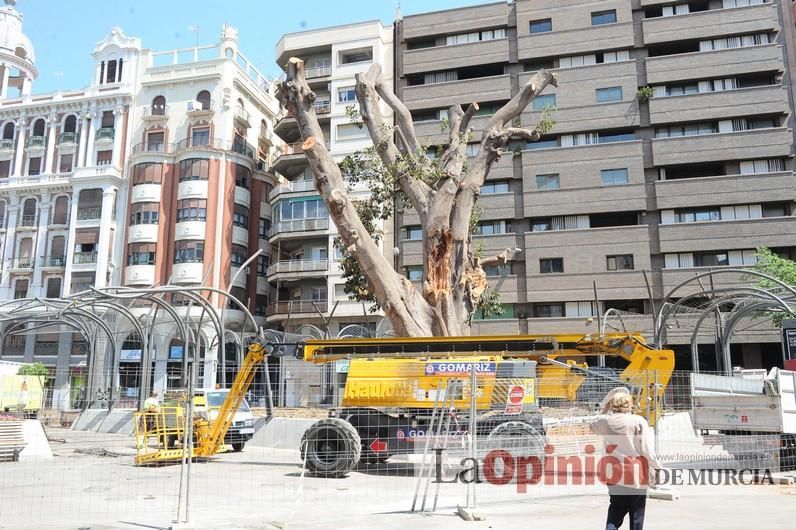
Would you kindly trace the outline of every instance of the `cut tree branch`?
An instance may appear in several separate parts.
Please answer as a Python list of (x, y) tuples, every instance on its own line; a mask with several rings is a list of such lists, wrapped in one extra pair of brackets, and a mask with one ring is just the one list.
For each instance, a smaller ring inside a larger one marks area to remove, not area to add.
[[(393, 139), (392, 128), (387, 122), (380, 108), (378, 94), (378, 86), (384, 84), (380, 66), (374, 63), (366, 74), (356, 74), (356, 90), (363, 122), (367, 127), (375, 149), (387, 169), (404, 192), (422, 220), (427, 216), (431, 191), (430, 187), (410, 173), (407, 168), (412, 166), (401, 167), (400, 161), (401, 155)], [(399, 128), (398, 135), (407, 149), (406, 156), (417, 164), (416, 153), (410, 152), (410, 147), (417, 142), (412, 128), (408, 133), (412, 136), (407, 136), (407, 130)]]
[(504, 264), (508, 262), (515, 254), (515, 249), (510, 248), (506, 248), (502, 253), (492, 256), (484, 258), (478, 260), (478, 265), (482, 268), (486, 266)]

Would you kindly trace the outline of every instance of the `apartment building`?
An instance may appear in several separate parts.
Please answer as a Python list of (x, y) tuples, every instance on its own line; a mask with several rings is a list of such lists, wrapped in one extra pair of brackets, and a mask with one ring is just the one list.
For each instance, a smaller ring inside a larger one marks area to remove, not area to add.
[[(555, 128), (536, 143), (519, 143), (493, 167), (478, 203), (483, 210), (475, 239), (486, 254), (508, 248), (518, 249), (512, 263), (486, 271), (503, 302), (503, 316), (475, 322), (475, 334), (598, 331), (596, 316), (611, 308), (622, 311), (630, 328), (651, 331), (653, 310), (672, 287), (709, 268), (753, 265), (755, 247), (765, 245), (786, 256), (796, 257), (791, 74), (793, 19), (789, 2), (754, 0), (653, 0), (585, 2), (580, 0), (519, 0), (403, 17), (396, 22), (396, 91), (413, 113), (417, 130), (429, 146), (446, 141), (439, 128), (450, 104), (478, 101), (481, 109), (474, 121), (473, 155), (488, 116), (513, 96), (538, 68), (552, 69), (559, 74), (559, 88), (549, 87), (521, 116), (521, 126), (533, 128), (547, 106), (554, 107)], [(772, 365), (782, 361), (778, 331), (758, 325), (733, 337), (733, 362), (751, 367)], [(418, 216), (409, 213), (397, 220), (396, 243), (400, 250), (399, 265), (412, 280), (423, 273)], [(690, 328), (668, 332), (681, 368), (690, 367)], [(707, 333), (698, 338), (705, 351), (712, 351), (715, 338)]]
[[(92, 50), (93, 75), (86, 89), (31, 95), (37, 73), (33, 46), (22, 31), (22, 16), (9, 1), (0, 10), (0, 135), (0, 250), (3, 254), (0, 299), (6, 308), (16, 299), (32, 297), (55, 298), (110, 285), (141, 287), (170, 283), (230, 290), (264, 325), (269, 296), (269, 284), (255, 272), (268, 266), (271, 207), (266, 198), (275, 181), (268, 171), (277, 137), (272, 132), (278, 109), (271, 82), (239, 51), (237, 30), (224, 26), (218, 44), (165, 51), (143, 49), (141, 41), (115, 28)], [(175, 326), (167, 322), (154, 329), (156, 354), (150, 367), (143, 367), (141, 339), (124, 321), (114, 322), (117, 351), (110, 351), (103, 340), (89, 362), (86, 339), (66, 328), (48, 333), (4, 334), (0, 358), (11, 361), (44, 362), (54, 374), (48, 381), (53, 407), (74, 407), (86, 385), (88, 364), (100, 381), (107, 380), (117, 405), (137, 401), (143, 373), (150, 373), (149, 387), (161, 390), (180, 384), (184, 347)], [(235, 373), (244, 351), (231, 337), (241, 330), (244, 313), (218, 296), (210, 297), (229, 332), (224, 358), (218, 358), (215, 329), (201, 329), (199, 384), (211, 387)], [(241, 266), (260, 249), (262, 254), (244, 270)], [(199, 319), (198, 309), (185, 306), (182, 310)], [(146, 322), (145, 310), (132, 309)]]
[[(142, 65), (135, 97), (135, 112), (130, 139), (129, 189), (124, 241), (124, 286), (142, 286), (172, 284), (191, 286), (203, 285), (225, 290), (245, 303), (263, 326), (269, 294), (269, 284), (256, 274), (268, 265), (272, 253), (267, 239), (271, 228), (271, 205), (266, 201), (275, 181), (268, 171), (275, 139), (273, 128), (278, 109), (271, 83), (239, 50), (237, 29), (225, 25), (218, 44), (158, 52), (142, 50)], [(209, 325), (203, 332), (204, 346), (199, 352), (198, 384), (208, 387), (231, 382), (246, 352), (237, 342), (230, 342), (225, 349), (226, 358), (218, 359), (215, 332)], [(182, 342), (173, 329), (159, 334), (152, 371), (154, 388), (162, 389), (179, 384), (182, 373)], [(140, 339), (132, 331), (121, 346), (120, 389), (140, 387), (141, 359)], [(244, 323), (244, 313), (217, 295), (210, 296), (229, 331), (239, 332)], [(201, 312), (196, 306), (188, 307), (182, 311), (194, 311), (197, 319)], [(243, 266), (259, 249), (263, 252), (247, 265)]]
[[(277, 297), (268, 309), (267, 321), (273, 325), (294, 332), (308, 323), (334, 336), (350, 325), (363, 326), (375, 331), (382, 319), (380, 315), (371, 315), (363, 304), (350, 301), (344, 290), (339, 263), (340, 251), (334, 244), (337, 232), (314, 185), (314, 176), (300, 148), (302, 141), (294, 116), (287, 114), (275, 125), (275, 131), (286, 144), (275, 159), (272, 169), (279, 179), (269, 197), (274, 215), (274, 222), (271, 239), (274, 257), (266, 272), (267, 279), (276, 289)], [(292, 55), (305, 60), (306, 76), (311, 88), (316, 92), (316, 110), (330, 153), (339, 162), (347, 155), (372, 145), (367, 130), (353, 123), (348, 109), (356, 109), (355, 74), (366, 71), (374, 62), (381, 64), (387, 81), (392, 84), (393, 60), (392, 27), (373, 21), (319, 30), (285, 34), (276, 45), (276, 63), (283, 66)], [(388, 224), (382, 227), (387, 250), (392, 257), (392, 229)], [(364, 195), (368, 191), (360, 184), (349, 189), (355, 197)], [(390, 109), (384, 106), (383, 111), (389, 120), (393, 118)]]
[[(117, 213), (124, 211), (124, 173), (128, 152), (125, 141), (129, 136), (135, 74), (139, 59), (140, 43), (115, 30), (97, 44), (91, 56), (96, 74), (87, 88), (32, 96), (32, 85), (38, 76), (33, 45), (23, 32), (21, 15), (10, 1), (0, 8), (0, 62), (3, 66), (0, 93), (0, 249), (2, 253), (2, 275), (0, 279), (0, 298), (6, 308), (14, 305), (14, 300), (30, 297), (57, 297), (85, 290), (91, 285), (102, 286), (118, 283), (122, 269), (117, 266), (122, 249), (117, 236), (124, 228), (123, 218)], [(0, 355), (7, 361), (40, 361), (57, 370), (57, 381), (50, 382), (63, 389), (80, 386), (86, 379), (87, 345), (80, 335), (49, 329), (56, 332), (32, 334), (4, 334)], [(68, 390), (64, 390), (63, 397), (68, 401)]]

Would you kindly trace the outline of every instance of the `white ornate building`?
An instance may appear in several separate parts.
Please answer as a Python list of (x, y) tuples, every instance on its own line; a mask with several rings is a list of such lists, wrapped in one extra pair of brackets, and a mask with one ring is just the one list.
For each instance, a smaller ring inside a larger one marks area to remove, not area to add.
[[(86, 88), (33, 95), (32, 84), (38, 77), (33, 46), (22, 30), (23, 18), (10, 0), (0, 10), (0, 253), (1, 259), (0, 306), (13, 307), (15, 299), (38, 297), (56, 298), (107, 285), (144, 286), (173, 280), (183, 284), (199, 284), (209, 269), (207, 285), (236, 291), (264, 321), (269, 292), (264, 276), (268, 261), (259, 264), (264, 281), (258, 282), (254, 266), (232, 286), (235, 267), (260, 246), (269, 251), (270, 209), (266, 199), (273, 183), (263, 170), (269, 166), (273, 125), (278, 106), (266, 80), (237, 49), (237, 30), (225, 26), (219, 44), (159, 52), (142, 48), (140, 39), (128, 37), (116, 27), (92, 50), (93, 76)], [(165, 388), (170, 370), (168, 355), (173, 339), (165, 331), (156, 347), (159, 355), (145, 371), (140, 356), (121, 354), (136, 339), (120, 328), (116, 352), (101, 353), (89, 362), (85, 338), (69, 329), (24, 334), (10, 333), (6, 324), (0, 346), (1, 360), (45, 363), (52, 370), (48, 385), (53, 407), (68, 408), (76, 403), (80, 389), (87, 387), (87, 364), (100, 367), (109, 385), (122, 396), (134, 394), (144, 372), (151, 377), (148, 387)], [(205, 201), (202, 223), (181, 223), (183, 201)], [(212, 352), (202, 354), (207, 373), (206, 384), (214, 384), (218, 361)], [(228, 328), (240, 327), (241, 311), (225, 311)], [(213, 299), (220, 312), (224, 301)], [(209, 165), (209, 172), (191, 171)], [(189, 225), (193, 232), (178, 231)]]

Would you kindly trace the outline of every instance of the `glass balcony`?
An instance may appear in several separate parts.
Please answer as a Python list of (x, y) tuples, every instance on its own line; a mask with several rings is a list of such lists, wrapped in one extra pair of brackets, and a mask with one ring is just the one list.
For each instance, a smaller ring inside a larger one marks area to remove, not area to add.
[(59, 135), (58, 144), (72, 144), (77, 143), (78, 135), (74, 132), (64, 132)]
[(75, 252), (73, 258), (73, 264), (95, 264), (97, 261), (97, 252)]
[(62, 256), (49, 256), (41, 258), (41, 267), (58, 268), (64, 268), (66, 261), (65, 256), (61, 255)]
[(31, 136), (28, 140), (27, 147), (31, 148), (32, 147), (44, 147), (46, 143), (45, 136)]
[(96, 131), (95, 135), (95, 139), (98, 140), (112, 141), (114, 138), (114, 128), (101, 128)]
[(20, 226), (27, 227), (32, 227), (36, 225), (36, 215), (23, 215), (21, 218), (20, 222)]
[(77, 212), (77, 220), (92, 220), (101, 218), (101, 207), (94, 207), (92, 208), (79, 208)]
[(306, 68), (304, 72), (307, 79), (313, 78), (331, 76), (331, 65), (328, 66), (321, 66)]

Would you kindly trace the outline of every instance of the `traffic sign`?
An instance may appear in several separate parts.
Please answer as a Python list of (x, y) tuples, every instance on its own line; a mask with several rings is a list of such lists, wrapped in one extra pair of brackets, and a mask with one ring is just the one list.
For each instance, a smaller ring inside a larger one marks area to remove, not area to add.
[(518, 415), (522, 413), (523, 409), (523, 401), (525, 397), (525, 388), (520, 385), (514, 385), (509, 388), (505, 410), (505, 415)]

